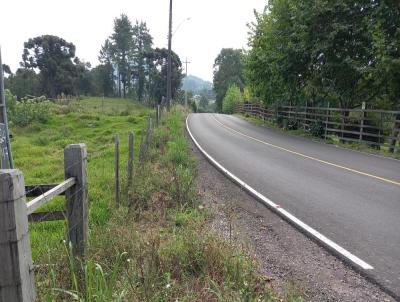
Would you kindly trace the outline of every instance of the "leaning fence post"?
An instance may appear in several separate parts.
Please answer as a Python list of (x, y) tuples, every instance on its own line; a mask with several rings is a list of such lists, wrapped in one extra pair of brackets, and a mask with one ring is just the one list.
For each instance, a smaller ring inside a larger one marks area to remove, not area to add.
[(74, 256), (80, 257), (84, 257), (88, 238), (88, 196), (87, 173), (87, 148), (85, 144), (73, 144), (67, 146), (64, 151), (64, 158), (65, 180), (74, 177), (76, 182), (75, 185), (70, 188), (66, 191), (66, 204), (68, 228), (68, 241), (72, 246), (72, 252)]
[(28, 227), (28, 220), (25, 193), (25, 185), (23, 175), (19, 170), (0, 170), (0, 257), (1, 261), (0, 270), (0, 302), (7, 302), (11, 301), (22, 302), (31, 302), (35, 301), (36, 297), (32, 258)]

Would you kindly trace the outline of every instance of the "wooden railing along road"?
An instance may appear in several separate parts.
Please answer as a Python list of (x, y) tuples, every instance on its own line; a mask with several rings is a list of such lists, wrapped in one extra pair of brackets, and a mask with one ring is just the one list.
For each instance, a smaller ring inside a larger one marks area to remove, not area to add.
[(250, 116), (259, 118), (265, 121), (274, 122), (286, 120), (286, 122), (295, 121), (302, 127), (307, 130), (311, 127), (313, 123), (319, 123), (323, 128), (322, 136), (328, 138), (332, 135), (338, 136), (341, 141), (357, 142), (367, 144), (376, 148), (386, 147), (390, 152), (395, 152), (400, 150), (400, 137), (400, 111), (392, 111), (365, 109), (365, 103), (362, 109), (346, 109), (325, 107), (291, 106), (282, 106), (272, 109), (266, 108), (260, 105), (248, 103), (238, 104), (235, 108), (235, 113), (249, 114)]

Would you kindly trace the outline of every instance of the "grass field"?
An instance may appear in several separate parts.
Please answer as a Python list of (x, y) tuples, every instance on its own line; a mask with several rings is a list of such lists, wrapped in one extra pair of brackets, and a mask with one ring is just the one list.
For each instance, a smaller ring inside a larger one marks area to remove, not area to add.
[[(113, 199), (114, 185), (113, 179), (114, 171), (114, 135), (119, 133), (121, 141), (121, 155), (127, 155), (127, 140), (129, 131), (134, 131), (136, 136), (135, 146), (137, 151), (139, 140), (139, 134), (145, 126), (150, 110), (130, 100), (93, 98), (89, 98), (67, 105), (61, 105), (55, 108), (56, 113), (50, 115), (50, 120), (46, 123), (37, 123), (24, 128), (12, 128), (12, 148), (15, 166), (23, 172), (26, 184), (41, 184), (62, 182), (64, 178), (63, 157), (63, 152), (65, 145), (77, 143), (86, 143), (88, 150), (88, 168), (90, 215), (90, 226), (103, 225), (110, 219), (109, 206)], [(65, 238), (65, 222), (44, 222), (30, 225), (30, 235), (34, 261)], [(39, 210), (44, 211), (51, 209), (65, 209), (64, 198), (60, 197)], [(122, 156), (122, 167), (125, 167), (126, 156)]]
[[(136, 132), (135, 155), (138, 150), (141, 130), (146, 127), (147, 117), (152, 111), (129, 100), (90, 98), (67, 105), (56, 105), (47, 123), (38, 123), (25, 128), (12, 128), (13, 137), (12, 144), (16, 167), (22, 171), (28, 184), (55, 183), (63, 181), (63, 148), (70, 143), (86, 143), (88, 148), (88, 167), (90, 214), (90, 239), (85, 261), (71, 257), (65, 242), (65, 222), (30, 223), (29, 229), (34, 261), (39, 266), (35, 273), (39, 301), (99, 301), (277, 301), (302, 302), (301, 289), (291, 287), (280, 296), (271, 287), (267, 277), (258, 273), (256, 260), (249, 256), (242, 242), (227, 242), (209, 226), (212, 212), (199, 204), (196, 180), (196, 161), (191, 153), (184, 128), (185, 109), (177, 107), (164, 115), (160, 127), (155, 129), (152, 143), (142, 164), (136, 161), (133, 186), (124, 191), (122, 204), (118, 209), (114, 203), (114, 135), (119, 133), (121, 140), (121, 172), (124, 173), (127, 160), (127, 139), (129, 130)], [(64, 199), (60, 198), (40, 210), (64, 209)]]

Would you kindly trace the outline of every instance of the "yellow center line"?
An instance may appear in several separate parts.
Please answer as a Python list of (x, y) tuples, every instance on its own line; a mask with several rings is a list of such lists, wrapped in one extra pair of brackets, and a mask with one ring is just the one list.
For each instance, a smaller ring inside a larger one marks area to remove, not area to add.
[(248, 135), (234, 129), (233, 129), (216, 119), (214, 115), (212, 115), (212, 118), (223, 127), (231, 132), (235, 133), (242, 136), (260, 143), (289, 153), (297, 155), (304, 158), (312, 160), (331, 166), (361, 175), (369, 177), (389, 183), (400, 186), (400, 182), (385, 178), (381, 177), (371, 174), (343, 166), (330, 162), (323, 160), (298, 152), (267, 142)]

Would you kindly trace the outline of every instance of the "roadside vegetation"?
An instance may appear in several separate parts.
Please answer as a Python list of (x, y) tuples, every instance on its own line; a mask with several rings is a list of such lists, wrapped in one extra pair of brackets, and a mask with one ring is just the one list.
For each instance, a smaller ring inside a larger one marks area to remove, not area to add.
[(311, 107), (326, 106), (329, 101), (331, 107), (345, 109), (360, 108), (363, 101), (368, 109), (400, 110), (400, 101), (399, 67), (400, 51), (398, 47), (400, 40), (400, 34), (397, 29), (400, 25), (400, 7), (397, 1), (346, 1), (342, 0), (333, 2), (319, 0), (312, 3), (293, 0), (270, 0), (262, 13), (255, 13), (255, 21), (250, 25), (249, 50), (245, 51), (238, 49), (222, 49), (214, 62), (214, 90), (216, 91), (218, 110), (222, 112), (224, 98), (230, 86), (237, 85), (242, 91), (247, 87), (251, 93), (252, 101), (262, 102), (266, 106), (279, 106), (284, 105), (303, 106), (307, 103)]
[[(400, 50), (397, 46), (400, 42), (400, 7), (397, 1), (327, 1), (301, 2), (294, 0), (270, 0), (262, 12), (256, 13), (254, 22), (250, 24), (250, 30), (248, 40), (249, 49), (245, 51), (240, 49), (223, 48), (215, 59), (213, 81), (218, 112), (232, 113), (232, 100), (236, 99), (235, 103), (247, 101), (269, 109), (276, 109), (284, 106), (318, 108), (338, 108), (333, 120), (343, 122), (342, 140), (332, 135), (329, 140), (333, 143), (354, 149), (364, 150), (370, 152), (387, 154), (393, 152), (393, 147), (386, 147), (393, 144), (400, 133)], [(309, 133), (303, 133), (295, 119), (283, 119), (275, 121), (275, 125), (295, 133), (320, 137), (324, 126), (322, 122), (310, 123)], [(365, 141), (376, 145), (386, 143), (382, 151), (355, 142), (363, 134), (352, 133), (364, 126), (371, 129), (362, 131), (371, 135), (364, 135)], [(391, 116), (372, 111), (365, 113), (361, 122), (359, 114), (350, 111), (363, 109), (371, 110), (383, 110), (394, 111)], [(240, 100), (232, 97), (232, 87), (238, 87), (246, 96)]]
[[(211, 211), (199, 203), (196, 181), (196, 163), (190, 152), (184, 129), (185, 111), (179, 107), (164, 115), (160, 127), (155, 129), (152, 144), (146, 155), (143, 165), (135, 162), (133, 187), (127, 189), (123, 178), (123, 203), (118, 209), (114, 201), (113, 136), (118, 133), (121, 139), (121, 153), (122, 167), (126, 166), (128, 131), (135, 131), (135, 152), (137, 156), (140, 133), (145, 126), (150, 110), (129, 100), (92, 98), (79, 101), (56, 103), (43, 101), (48, 110), (45, 120), (37, 119), (37, 114), (26, 126), (18, 125), (17, 111), (11, 120), (13, 137), (12, 142), (15, 165), (23, 172), (27, 184), (60, 182), (63, 178), (63, 148), (70, 143), (85, 142), (88, 146), (88, 164), (90, 215), (90, 235), (88, 252), (84, 263), (72, 258), (65, 240), (65, 222), (46, 222), (29, 224), (39, 301), (282, 301), (303, 301), (298, 291), (288, 291), (282, 298), (270, 287), (268, 278), (258, 274), (256, 261), (249, 256), (241, 244), (226, 241), (217, 233), (212, 230), (209, 223), (213, 217)], [(42, 210), (64, 209), (64, 199), (60, 197)]]

